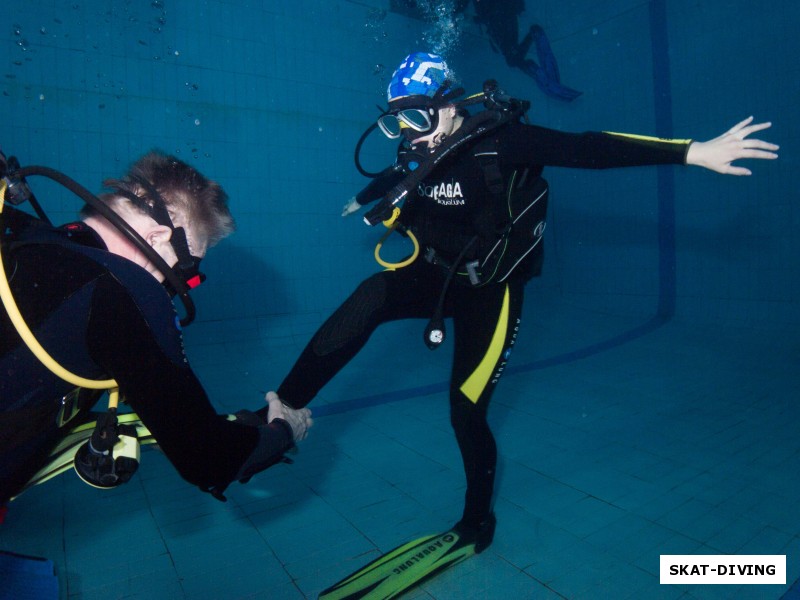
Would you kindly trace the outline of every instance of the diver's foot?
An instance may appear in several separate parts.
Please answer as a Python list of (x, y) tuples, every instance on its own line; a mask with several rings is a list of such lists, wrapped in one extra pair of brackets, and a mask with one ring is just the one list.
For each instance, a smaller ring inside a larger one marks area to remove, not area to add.
[(462, 539), (469, 543), (475, 542), (475, 553), (478, 554), (487, 548), (492, 543), (496, 526), (496, 518), (493, 512), (487, 518), (476, 525), (468, 522), (463, 519), (456, 524), (453, 529), (458, 532)]

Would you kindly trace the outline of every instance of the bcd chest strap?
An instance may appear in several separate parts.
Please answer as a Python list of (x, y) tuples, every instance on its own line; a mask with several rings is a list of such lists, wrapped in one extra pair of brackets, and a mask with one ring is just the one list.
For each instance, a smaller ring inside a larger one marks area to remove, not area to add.
[(532, 175), (528, 168), (512, 170), (509, 175), (504, 176), (496, 139), (492, 138), (475, 151), (474, 155), (483, 173), (485, 185), (491, 196), (476, 225), (478, 230), (477, 257), (460, 266), (458, 273), (460, 280), (468, 279), (470, 285), (477, 287), (492, 282), (503, 282), (515, 271), (519, 277), (527, 280), (540, 274), (543, 257), (542, 237), (546, 224), (548, 189), (547, 182), (539, 176)]

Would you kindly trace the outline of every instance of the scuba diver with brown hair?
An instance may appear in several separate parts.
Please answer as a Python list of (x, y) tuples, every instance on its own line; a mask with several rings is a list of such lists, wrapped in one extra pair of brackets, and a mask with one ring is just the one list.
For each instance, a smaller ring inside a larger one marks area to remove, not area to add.
[[(104, 182), (111, 191), (97, 198), (63, 175), (43, 167), (18, 167), (18, 161), (2, 160), (0, 219), (2, 226), (3, 306), (0, 321), (0, 506), (37, 481), (32, 478), (53, 459), (53, 452), (74, 428), (87, 420), (102, 391), (82, 388), (100, 383), (128, 403), (183, 478), (218, 497), (232, 481), (242, 481), (278, 462), (295, 441), (304, 438), (311, 423), (309, 411), (287, 408), (272, 394), (267, 397), (268, 407), (263, 419), (246, 410), (231, 416), (217, 414), (185, 355), (181, 328), (195, 317), (187, 291), (202, 281), (198, 265), (208, 249), (235, 229), (223, 188), (175, 157), (152, 152), (139, 159), (124, 177)], [(136, 432), (121, 433), (113, 407), (77, 453), (74, 467), (85, 481), (99, 488), (112, 487), (128, 480), (138, 465), (138, 455), (115, 455)], [(50, 176), (88, 201), (81, 220), (54, 228), (35, 202), (39, 219), (10, 205), (35, 200), (24, 177), (28, 174)], [(180, 320), (169, 295), (178, 295), (188, 309), (187, 318)], [(71, 379), (86, 380), (77, 386)]]
[[(507, 97), (494, 82), (487, 82), (483, 93), (461, 100), (463, 89), (456, 89), (443, 58), (422, 52), (409, 55), (395, 71), (388, 88), (388, 109), (365, 133), (356, 150), (357, 167), (359, 146), (375, 127), (392, 139), (402, 140), (396, 163), (375, 176), (370, 184), (343, 207), (345, 216), (372, 202), (379, 202), (364, 218), (370, 225), (393, 218), (419, 248), (405, 264), (369, 276), (317, 331), (277, 390), (279, 397), (293, 408), (303, 408), (362, 348), (381, 323), (408, 318), (430, 320), (423, 341), (435, 349), (445, 336), (443, 318), (452, 317), (454, 328), (454, 351), (449, 393), (451, 421), (463, 461), (467, 485), (463, 512), (455, 529), (480, 552), (492, 542), (495, 526), (492, 502), (497, 454), (495, 441), (487, 420), (489, 403), (519, 335), (525, 283), (541, 271), (547, 185), (541, 174), (545, 166), (597, 169), (651, 165), (698, 165), (724, 174), (749, 175), (749, 170), (730, 164), (740, 158), (776, 159), (775, 145), (748, 137), (753, 133), (769, 127), (770, 123), (752, 124), (749, 118), (712, 141), (670, 140), (607, 132), (567, 133), (521, 122), (528, 103)], [(474, 115), (468, 113), (469, 106), (481, 101), (487, 110)], [(398, 218), (393, 209), (403, 204)]]

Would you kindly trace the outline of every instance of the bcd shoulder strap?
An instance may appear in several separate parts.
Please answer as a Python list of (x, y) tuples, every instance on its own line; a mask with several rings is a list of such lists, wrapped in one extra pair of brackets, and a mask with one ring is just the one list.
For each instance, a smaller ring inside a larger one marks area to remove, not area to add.
[(459, 274), (467, 276), (472, 286), (481, 286), (491, 282), (504, 282), (515, 270), (525, 281), (540, 274), (543, 260), (542, 236), (545, 228), (548, 192), (547, 182), (539, 176), (530, 176), (529, 169), (515, 170), (506, 178), (501, 167), (497, 139), (493, 137), (474, 151), (474, 155), (482, 169), (486, 186), (491, 195), (488, 209), (485, 215), (490, 225), (483, 227), (482, 241), (478, 258), (466, 264)]
[(510, 223), (509, 215), (505, 207), (506, 186), (500, 165), (497, 138), (493, 137), (481, 148), (476, 149), (474, 155), (482, 170), (485, 184), (492, 195), (487, 211), (495, 234), (502, 234), (507, 228)]

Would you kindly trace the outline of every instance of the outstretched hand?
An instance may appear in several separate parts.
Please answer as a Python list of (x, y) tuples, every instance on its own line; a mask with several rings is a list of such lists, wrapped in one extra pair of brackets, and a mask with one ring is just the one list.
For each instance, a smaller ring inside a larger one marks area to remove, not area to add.
[(266, 394), (266, 399), (268, 403), (268, 423), (274, 419), (279, 418), (288, 422), (292, 429), (295, 442), (304, 440), (307, 436), (308, 430), (313, 424), (311, 417), (311, 411), (306, 408), (296, 410), (284, 404), (275, 392), (271, 391)]
[(751, 124), (753, 120), (752, 116), (742, 121), (720, 136), (706, 142), (693, 142), (688, 149), (686, 160), (686, 164), (697, 165), (723, 174), (736, 175), (751, 175), (751, 171), (746, 168), (732, 165), (733, 161), (744, 158), (765, 159), (776, 159), (779, 146), (762, 140), (749, 138), (750, 134), (772, 127), (770, 122)]
[(356, 212), (362, 207), (356, 200), (355, 195), (348, 200), (348, 202), (343, 206), (342, 216), (344, 217)]

